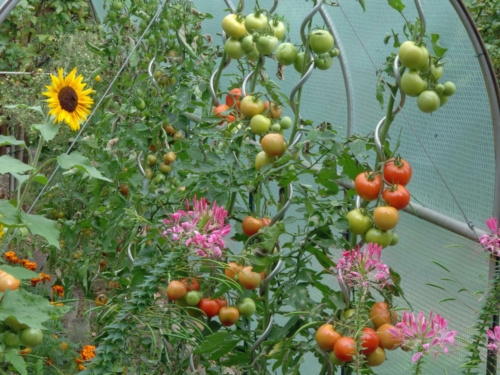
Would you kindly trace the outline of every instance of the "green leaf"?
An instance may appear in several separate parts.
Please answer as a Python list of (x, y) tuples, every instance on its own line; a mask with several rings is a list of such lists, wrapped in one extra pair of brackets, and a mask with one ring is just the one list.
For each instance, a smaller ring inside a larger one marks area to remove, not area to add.
[(442, 47), (439, 42), (440, 35), (438, 34), (431, 34), (432, 47), (434, 52), (438, 58), (439, 58), (443, 57), (447, 50), (447, 48)]
[(72, 308), (68, 306), (59, 306), (51, 305), (47, 298), (33, 294), (23, 289), (19, 289), (14, 291), (8, 290), (6, 291), (0, 304), (0, 320), (3, 321), (10, 316), (14, 316), (20, 324), (25, 324), (32, 328), (36, 328), (44, 330), (47, 329), (41, 324), (51, 319), (59, 317), (63, 315)]
[(364, 12), (365, 11), (366, 11), (365, 1), (363, 0), (357, 0), (360, 4)]
[(451, 298), (447, 298), (439, 301), (437, 302), (440, 303), (448, 301), (456, 301), (456, 298), (449, 297)]
[(21, 145), (25, 148), (27, 148), (24, 141), (18, 140), (15, 137), (11, 136), (6, 136), (0, 135), (0, 146), (11, 145), (12, 145), (16, 146)]
[(0, 223), (6, 227), (21, 227), (25, 226), (21, 218), (19, 211), (12, 205), (8, 201), (4, 200), (0, 200)]
[(17, 370), (19, 374), (24, 375), (28, 375), (25, 362), (22, 356), (17, 353), (19, 352), (15, 349), (10, 349), (5, 352), (5, 359), (6, 361), (11, 363), (13, 367)]
[(234, 336), (232, 332), (217, 332), (206, 337), (205, 341), (197, 348), (194, 351), (195, 354), (210, 354), (207, 358), (208, 360), (212, 360), (220, 358), (225, 355), (235, 347), (240, 340), (240, 337), (231, 337)]
[(38, 183), (42, 185), (46, 185), (48, 182), (48, 178), (45, 176), (41, 174), (37, 174), (33, 179), (33, 181)]
[(389, 5), (394, 9), (401, 13), (405, 7), (401, 0), (388, 0)]
[(28, 106), (24, 104), (19, 104), (15, 105), (6, 105), (5, 108), (12, 109), (16, 108), (33, 110), (40, 113), (40, 114), (44, 115), (44, 113), (41, 108), (40, 106)]
[(103, 176), (95, 167), (90, 160), (78, 152), (73, 152), (70, 154), (63, 154), (58, 156), (57, 160), (60, 166), (65, 169), (69, 169), (74, 167), (87, 173), (92, 177), (106, 181), (111, 182), (113, 181)]
[(6, 265), (2, 265), (1, 264), (0, 269), (1, 270), (9, 274), (10, 274), (16, 278), (21, 280), (24, 279), (28, 279), (35, 278), (39, 277), (38, 273), (34, 272), (23, 267), (14, 267)]
[(285, 226), (283, 222), (279, 222), (274, 225), (270, 227), (266, 227), (264, 233), (263, 240), (260, 244), (267, 252), (272, 253), (277, 242), (279, 238), (285, 231)]
[(13, 172), (22, 174), (35, 168), (7, 155), (5, 155), (0, 157), (0, 174), (12, 173)]
[(44, 138), (44, 140), (48, 142), (54, 139), (58, 132), (60, 128), (60, 125), (56, 124), (51, 120), (44, 124), (36, 124), (32, 126), (32, 129), (38, 130), (43, 138)]
[(434, 260), (431, 260), (431, 262), (442, 268), (449, 273), (451, 273), (445, 266), (438, 262)]
[(446, 289), (438, 285), (430, 283), (426, 283), (424, 284), (435, 288), (437, 288), (442, 290), (446, 290)]
[(378, 101), (380, 105), (381, 109), (384, 109), (384, 97), (383, 93), (385, 92), (385, 85), (382, 79), (383, 78), (379, 78), (378, 82), (377, 80), (376, 91), (376, 98)]
[(21, 216), (26, 223), (29, 229), (33, 234), (42, 236), (46, 239), (49, 244), (54, 246), (58, 249), (60, 249), (59, 242), (59, 230), (57, 224), (57, 222), (38, 215), (34, 215), (28, 214), (21, 212)]

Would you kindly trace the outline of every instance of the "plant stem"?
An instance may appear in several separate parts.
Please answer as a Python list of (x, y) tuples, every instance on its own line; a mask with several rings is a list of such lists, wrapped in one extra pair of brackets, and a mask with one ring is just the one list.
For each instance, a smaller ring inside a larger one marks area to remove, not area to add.
[[(381, 144), (383, 149), (385, 142), (386, 138), (391, 125), (394, 119), (393, 113), (393, 109), (395, 102), (395, 98), (398, 91), (398, 85), (389, 85), (391, 93), (389, 99), (386, 114), (386, 118), (382, 127), (379, 135)], [(382, 166), (378, 164), (382, 161), (377, 153), (375, 167), (375, 171), (381, 170)]]
[[(213, 87), (216, 97), (218, 97), (218, 90), (220, 78), (225, 64), (227, 59), (227, 56), (225, 52), (223, 52), (221, 59), (221, 61), (215, 77), (214, 80), (214, 85)], [(216, 106), (214, 105), (216, 104), (214, 98), (212, 98), (212, 106)]]
[[(30, 187), (34, 177), (35, 177), (38, 171), (37, 167), (36, 169), (41, 152), (43, 146), (44, 140), (42, 136), (40, 136), (39, 144), (38, 145), (32, 165), (35, 169), (31, 171), (30, 175), (28, 179), (25, 187), (20, 199), (19, 199), (17, 203), (17, 207), (19, 211), (22, 210), (22, 205), (27, 195), (27, 193)], [(21, 186), (19, 186), (19, 189), (21, 189)]]
[(250, 93), (253, 93), (255, 90), (262, 65), (264, 57), (259, 57), (257, 61), (256, 65), (254, 69), (254, 73), (252, 79), (250, 89)]

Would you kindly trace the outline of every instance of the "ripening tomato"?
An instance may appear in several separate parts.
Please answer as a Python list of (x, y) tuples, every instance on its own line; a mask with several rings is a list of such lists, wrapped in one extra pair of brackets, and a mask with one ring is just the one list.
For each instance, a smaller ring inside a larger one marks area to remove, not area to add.
[(233, 307), (221, 307), (218, 313), (219, 319), (222, 325), (228, 327), (234, 325), (235, 323), (239, 318), (240, 313), (239, 312), (237, 308)]
[(395, 228), (398, 223), (399, 219), (399, 215), (397, 210), (394, 207), (380, 206), (375, 208), (373, 215), (374, 222), (377, 227), (383, 230), (389, 230)]
[(390, 324), (384, 324), (378, 327), (376, 331), (380, 341), (379, 345), (384, 349), (393, 350), (397, 348), (402, 344), (403, 338), (403, 334), (402, 330)]
[(271, 223), (271, 219), (267, 218), (262, 218), (261, 221), (262, 219), (263, 226), (267, 226)]
[(224, 299), (220, 297), (215, 300), (219, 305), (222, 309), (222, 307), (227, 307), (227, 300)]
[(215, 317), (218, 313), (220, 309), (220, 305), (219, 304), (216, 300), (212, 300), (208, 298), (204, 298), (199, 302), (198, 306), (206, 315), (209, 318)]
[(399, 210), (405, 208), (410, 202), (410, 194), (408, 190), (402, 185), (394, 185), (385, 189), (382, 195), (383, 199), (391, 206)]
[(266, 101), (264, 104), (265, 110), (268, 110), (268, 117), (272, 119), (277, 119), (281, 117), (283, 111), (282, 106), (278, 105), (275, 102), (271, 103), (271, 107), (269, 110), (269, 101)]
[(106, 304), (108, 300), (105, 294), (99, 294), (95, 299), (95, 305), (98, 306), (102, 306), (106, 305)]
[(254, 116), (253, 116), (250, 121), (250, 127), (253, 133), (257, 135), (261, 135), (268, 132), (270, 130), (271, 126), (271, 121), (268, 117), (258, 114)]
[(366, 361), (367, 365), (371, 367), (375, 367), (380, 365), (385, 361), (386, 357), (385, 351), (382, 347), (378, 346), (372, 353), (368, 355)]
[(260, 284), (262, 279), (262, 274), (260, 273), (254, 272), (252, 271), (253, 267), (249, 266), (244, 268), (240, 271), (238, 275), (238, 279), (240, 283), (245, 289), (249, 290), (253, 290), (257, 288)]
[(163, 157), (162, 157), (165, 164), (169, 164), (174, 163), (177, 158), (177, 156), (175, 152), (171, 151), (163, 155)]
[(372, 201), (378, 198), (380, 191), (382, 180), (381, 176), (378, 174), (367, 172), (361, 172), (356, 178), (354, 182), (354, 187), (358, 195), (363, 199), (367, 201)]
[(198, 291), (200, 290), (200, 286), (199, 282), (197, 278), (189, 278), (185, 278), (180, 282), (185, 285), (187, 292), (194, 291)]
[(235, 88), (230, 91), (230, 92), (226, 97), (226, 105), (231, 108), (234, 108), (234, 104), (236, 103), (236, 108), (240, 109), (240, 105), (242, 94), (242, 92), (240, 88)]
[(241, 111), (244, 116), (248, 118), (252, 118), (256, 115), (262, 114), (264, 110), (264, 104), (260, 98), (257, 98), (253, 96), (250, 95), (243, 98), (240, 103)]
[(365, 234), (372, 226), (372, 221), (370, 217), (364, 214), (360, 209), (357, 208), (352, 210), (348, 213), (346, 217), (349, 224), (349, 229), (352, 233), (356, 234), (361, 235)]
[(243, 266), (238, 264), (235, 262), (230, 262), (226, 267), (224, 271), (225, 276), (226, 276), (234, 280), (236, 275), (243, 269)]
[(356, 345), (355, 340), (351, 337), (343, 336), (337, 340), (334, 346), (334, 353), (337, 358), (341, 361), (347, 362), (351, 361), (356, 354)]
[(273, 134), (268, 134), (263, 137), (261, 141), (261, 145), (264, 152), (268, 155), (272, 157), (274, 156), (278, 156), (284, 153), (286, 149), (286, 145), (284, 139), (280, 134), (272, 133)]
[(262, 151), (257, 154), (257, 155), (255, 159), (255, 168), (259, 171), (266, 165), (273, 163), (276, 161), (276, 157), (272, 157), (267, 154), (266, 152)]
[(173, 280), (168, 284), (166, 292), (169, 299), (170, 299), (174, 301), (178, 300), (184, 297), (187, 293), (187, 289), (185, 285), (181, 282), (176, 280)]
[(247, 16), (245, 20), (245, 27), (248, 33), (253, 34), (256, 30), (257, 32), (264, 31), (268, 26), (268, 17), (263, 13), (259, 12), (255, 14), (253, 13), (252, 13)]
[(361, 338), (361, 344), (362, 348), (366, 348), (362, 350), (359, 352), (367, 356), (375, 351), (376, 349), (379, 345), (379, 338), (376, 332), (376, 331), (369, 327), (365, 327), (362, 331)]
[(229, 14), (223, 18), (222, 23), (222, 28), (227, 35), (228, 36), (236, 39), (240, 39), (246, 35), (247, 31), (244, 24), (244, 20), (242, 17), (235, 14)]
[(214, 115), (215, 115), (224, 119), (227, 119), (228, 122), (234, 122), (235, 120), (235, 116), (230, 114), (223, 114), (226, 112), (230, 111), (231, 109), (232, 108), (227, 105), (223, 104), (218, 106), (214, 109)]
[(257, 233), (263, 226), (263, 222), (259, 219), (251, 216), (246, 216), (242, 223), (242, 229), (244, 233), (248, 236), (251, 236)]
[(20, 280), (9, 274), (6, 274), (0, 278), (0, 292), (4, 292), (8, 289), (12, 290), (16, 290), (18, 289), (20, 284)]
[(370, 310), (370, 314), (369, 316), (375, 328), (376, 329), (384, 324), (396, 324), (398, 319), (397, 315), (395, 311), (389, 311), (387, 303), (383, 302), (375, 302), (372, 306)]
[(337, 341), (341, 336), (338, 332), (334, 330), (333, 324), (324, 324), (316, 331), (315, 338), (317, 343), (320, 348), (328, 351), (333, 350), (334, 346)]
[(383, 171), (384, 179), (389, 183), (393, 184), (397, 184), (406, 186), (410, 182), (412, 175), (412, 168), (410, 164), (405, 160), (399, 157), (389, 159), (384, 165)]

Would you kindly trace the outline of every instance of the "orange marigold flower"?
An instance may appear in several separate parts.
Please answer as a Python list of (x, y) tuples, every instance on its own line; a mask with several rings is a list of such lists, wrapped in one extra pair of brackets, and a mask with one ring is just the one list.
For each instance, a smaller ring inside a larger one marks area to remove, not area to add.
[(52, 301), (52, 302), (49, 303), (52, 305), (59, 306), (63, 306), (63, 303), (57, 303)]
[(26, 348), (20, 351), (21, 356), (22, 355), (30, 354), (32, 351), (32, 349), (30, 348)]
[(18, 263), (19, 261), (19, 260), (15, 252), (13, 251), (9, 251), (5, 253), (4, 256), (6, 260), (12, 263)]
[(42, 279), (38, 278), (32, 278), (31, 280), (31, 284), (32, 286), (36, 286), (39, 282), (42, 282)]
[(90, 345), (86, 345), (82, 350), (80, 354), (80, 356), (83, 360), (87, 360), (91, 359), (95, 357), (95, 346)]
[(28, 261), (29, 263), (29, 260), (27, 259), (23, 259), (19, 260), (19, 263), (24, 266)]
[(61, 285), (54, 285), (52, 288), (52, 290), (53, 294), (57, 294), (61, 297), (64, 297), (64, 287)]
[(69, 345), (65, 342), (62, 342), (60, 345), (60, 349), (63, 351), (67, 350), (68, 346)]
[(87, 370), (85, 369), (87, 368), (83, 365), (79, 364), (78, 366), (78, 370), (81, 371)]
[(40, 273), (39, 272), (40, 279), (41, 277), (42, 282), (45, 281), (51, 281), (51, 277), (50, 274)]
[(54, 360), (51, 358), (47, 358), (45, 361), (46, 366), (52, 366), (54, 364)]
[(26, 269), (34, 271), (36, 270), (37, 266), (36, 262), (35, 262), (28, 261), (23, 264)]

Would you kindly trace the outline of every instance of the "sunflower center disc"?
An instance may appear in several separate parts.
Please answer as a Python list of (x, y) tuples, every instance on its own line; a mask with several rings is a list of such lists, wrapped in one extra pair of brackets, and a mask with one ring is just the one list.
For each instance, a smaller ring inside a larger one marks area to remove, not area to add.
[(72, 112), (77, 108), (78, 102), (78, 98), (77, 94), (74, 89), (68, 86), (66, 86), (59, 91), (58, 96), (59, 101), (62, 108), (68, 112)]

